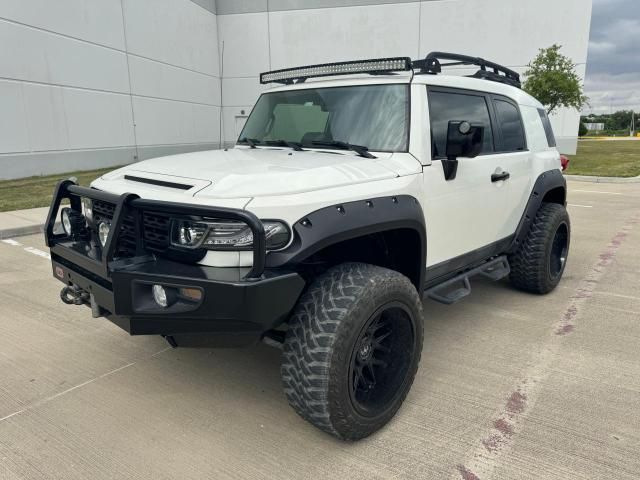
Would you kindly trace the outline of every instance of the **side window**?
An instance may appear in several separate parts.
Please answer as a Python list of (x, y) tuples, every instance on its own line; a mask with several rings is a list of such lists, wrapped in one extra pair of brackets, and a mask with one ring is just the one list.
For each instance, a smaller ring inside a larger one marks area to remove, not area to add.
[(508, 152), (522, 151), (526, 150), (526, 143), (524, 131), (519, 111), (517, 107), (511, 103), (501, 100), (495, 100), (494, 104), (496, 109), (496, 112), (502, 135), (503, 146), (502, 150)]
[(487, 103), (484, 96), (464, 93), (456, 93), (428, 90), (432, 143), (432, 158), (443, 158), (446, 154), (446, 144), (448, 125), (449, 121), (467, 121), (471, 123), (482, 124), (484, 128), (484, 135), (482, 153), (495, 152), (492, 127)]
[(538, 109), (538, 112), (542, 121), (543, 125), (547, 138), (547, 142), (549, 147), (556, 147), (556, 142), (552, 127), (550, 121), (546, 112), (544, 109)]

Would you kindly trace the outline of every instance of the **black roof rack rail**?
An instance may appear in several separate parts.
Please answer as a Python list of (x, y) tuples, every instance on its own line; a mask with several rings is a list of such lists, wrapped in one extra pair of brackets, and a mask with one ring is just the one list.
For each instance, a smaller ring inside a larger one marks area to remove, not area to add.
[[(290, 84), (305, 82), (308, 78), (317, 77), (362, 74), (378, 75), (419, 69), (419, 74), (437, 74), (442, 72), (442, 67), (461, 65), (476, 65), (481, 68), (471, 77), (507, 84), (521, 89), (520, 74), (506, 67), (482, 58), (443, 52), (431, 52), (425, 59), (413, 61), (407, 57), (398, 57), (371, 59), (313, 65), (282, 69), (261, 73), (259, 81), (263, 84), (273, 83)], [(449, 63), (441, 63), (441, 60), (449, 60)]]
[[(469, 77), (483, 79), (502, 83), (519, 88), (521, 88), (520, 75), (516, 72), (508, 68), (494, 62), (486, 60), (482, 58), (452, 53), (442, 52), (431, 52), (423, 60), (413, 61), (411, 66), (421, 69), (419, 73), (426, 74), (438, 74), (442, 72), (442, 67), (465, 65), (472, 65), (479, 66), (481, 69)], [(451, 61), (443, 64), (440, 60)]]

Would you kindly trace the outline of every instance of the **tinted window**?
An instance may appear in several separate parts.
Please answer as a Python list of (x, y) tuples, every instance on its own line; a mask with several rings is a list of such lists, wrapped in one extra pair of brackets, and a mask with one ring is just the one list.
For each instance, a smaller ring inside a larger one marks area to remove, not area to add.
[(542, 121), (543, 126), (546, 134), (548, 146), (551, 147), (556, 147), (556, 142), (552, 127), (549, 119), (544, 109), (538, 109), (538, 112)]
[(448, 125), (448, 121), (468, 121), (473, 124), (482, 124), (484, 128), (484, 136), (482, 153), (494, 152), (493, 133), (488, 109), (485, 97), (471, 94), (441, 92), (437, 91), (430, 91), (429, 95), (433, 158), (443, 158), (446, 154), (446, 144)]
[(519, 111), (516, 106), (508, 102), (500, 100), (495, 100), (495, 106), (499, 123), (501, 128), (503, 144), (501, 150), (510, 152), (515, 151), (522, 151), (526, 149), (526, 144), (524, 131)]
[(261, 96), (247, 121), (239, 139), (241, 144), (246, 137), (258, 144), (282, 140), (300, 143), (310, 148), (317, 146), (312, 142), (324, 142), (339, 141), (366, 146), (373, 151), (408, 151), (409, 110), (408, 85), (368, 85), (361, 86), (326, 88), (314, 88), (268, 93)]

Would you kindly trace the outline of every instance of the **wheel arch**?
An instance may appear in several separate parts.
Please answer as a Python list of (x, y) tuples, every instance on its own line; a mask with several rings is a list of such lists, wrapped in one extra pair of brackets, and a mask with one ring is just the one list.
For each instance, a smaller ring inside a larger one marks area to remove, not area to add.
[(543, 173), (538, 176), (534, 185), (522, 216), (515, 233), (514, 238), (509, 248), (507, 253), (512, 253), (516, 251), (529, 232), (532, 223), (538, 210), (543, 203), (554, 203), (566, 206), (567, 189), (566, 180), (560, 170), (554, 169)]
[(370, 198), (369, 199), (332, 205), (313, 212), (302, 218), (293, 225), (294, 239), (292, 245), (282, 252), (271, 252), (267, 258), (267, 267), (289, 267), (297, 269), (320, 262), (332, 263), (336, 264), (345, 261), (358, 261), (394, 269), (408, 276), (419, 292), (423, 283), (426, 264), (426, 229), (423, 211), (416, 197), (405, 195)]

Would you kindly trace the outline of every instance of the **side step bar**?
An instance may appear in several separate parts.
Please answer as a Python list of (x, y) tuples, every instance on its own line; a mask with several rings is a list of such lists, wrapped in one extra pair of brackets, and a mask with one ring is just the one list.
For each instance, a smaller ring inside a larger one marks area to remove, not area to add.
[(475, 276), (480, 275), (495, 281), (499, 280), (510, 274), (510, 267), (506, 256), (500, 256), (485, 263), (475, 268), (460, 274), (440, 284), (425, 291), (425, 295), (432, 299), (441, 303), (449, 305), (457, 302), (471, 293), (470, 278)]

